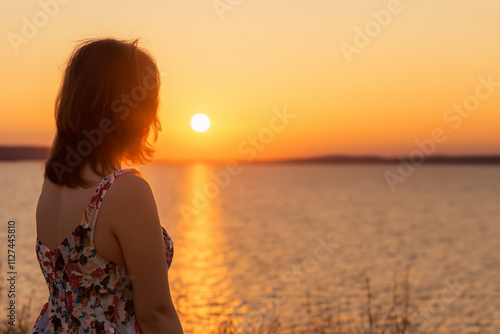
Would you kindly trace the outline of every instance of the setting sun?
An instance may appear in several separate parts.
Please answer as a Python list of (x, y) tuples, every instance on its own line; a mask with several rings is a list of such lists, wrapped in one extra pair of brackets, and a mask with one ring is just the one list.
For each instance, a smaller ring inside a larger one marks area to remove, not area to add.
[(204, 132), (208, 130), (210, 126), (210, 119), (205, 114), (199, 113), (198, 113), (191, 118), (191, 127), (197, 132)]

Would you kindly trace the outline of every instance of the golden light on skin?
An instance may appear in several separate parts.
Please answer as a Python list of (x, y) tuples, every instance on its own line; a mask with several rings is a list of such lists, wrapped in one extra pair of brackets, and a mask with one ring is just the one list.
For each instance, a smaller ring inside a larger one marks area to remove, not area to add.
[(191, 119), (191, 126), (195, 132), (204, 132), (208, 130), (210, 126), (210, 119), (205, 114), (199, 113), (194, 115)]

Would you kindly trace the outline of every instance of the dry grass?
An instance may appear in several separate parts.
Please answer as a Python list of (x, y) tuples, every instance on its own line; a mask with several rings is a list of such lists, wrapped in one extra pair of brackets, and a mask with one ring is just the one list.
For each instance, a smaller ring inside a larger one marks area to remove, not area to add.
[[(408, 334), (426, 334), (416, 329), (409, 320), (409, 313), (411, 308), (409, 274), (408, 269), (401, 284), (399, 282), (395, 273), (392, 289), (392, 300), (388, 309), (374, 313), (372, 308), (373, 296), (369, 277), (365, 278), (366, 300), (365, 305), (366, 309), (362, 319), (355, 323), (351, 320), (346, 321), (341, 319), (342, 311), (341, 305), (338, 305), (337, 310), (328, 314), (321, 315), (321, 320), (317, 321), (318, 315), (312, 315), (309, 293), (306, 296), (306, 302), (307, 314), (315, 319), (305, 330), (297, 331), (284, 327), (279, 316), (271, 312), (266, 323), (256, 328), (247, 325), (245, 331), (232, 320), (221, 323), (218, 330), (218, 334), (278, 334), (286, 332), (292, 334)], [(19, 308), (16, 317), (16, 326), (10, 326), (4, 316), (0, 323), (0, 334), (28, 334), (32, 324), (26, 322), (30, 317), (30, 301)], [(0, 295), (4, 292), (0, 283)]]
[[(4, 305), (0, 305), (2, 310), (1, 314), (2, 318), (0, 322), (0, 334), (28, 334), (33, 324), (27, 323), (31, 317), (30, 313), (31, 303), (31, 297), (28, 302), (19, 308), (19, 304), (16, 305), (16, 317), (15, 326), (9, 325), (8, 323), (6, 306), (5, 308)], [(2, 268), (2, 263), (0, 260), (0, 300), (3, 300), (4, 295), (3, 286), (5, 280), (2, 276), (3, 271)]]
[[(30, 311), (31, 303), (31, 298), (28, 303), (21, 306), (21, 310), (17, 311), (16, 317), (15, 326), (9, 325), (7, 320), (3, 320), (0, 324), (0, 333), (5, 334), (28, 334), (34, 324), (28, 322), (31, 317)], [(5, 317), (4, 315), (1, 316)]]
[[(314, 322), (307, 329), (300, 331), (287, 330), (288, 333), (299, 334), (412, 334), (418, 332), (410, 326), (409, 311), (411, 307), (410, 298), (409, 269), (407, 269), (402, 283), (402, 295), (401, 295), (396, 272), (395, 274), (392, 289), (392, 301), (388, 312), (384, 314), (374, 314), (372, 310), (373, 295), (371, 288), (370, 280), (367, 276), (365, 280), (366, 298), (366, 311), (365, 318), (358, 323), (352, 323), (352, 321), (342, 321), (341, 316), (342, 312), (341, 305), (338, 305), (338, 311), (331, 314), (324, 314), (322, 320)], [(279, 316), (272, 315), (267, 324), (260, 325), (259, 328), (252, 328), (241, 331), (233, 321), (221, 324), (218, 334), (278, 334), (283, 333), (282, 326)], [(310, 300), (308, 294), (306, 300), (307, 313), (311, 315)], [(420, 331), (419, 334), (425, 334)]]

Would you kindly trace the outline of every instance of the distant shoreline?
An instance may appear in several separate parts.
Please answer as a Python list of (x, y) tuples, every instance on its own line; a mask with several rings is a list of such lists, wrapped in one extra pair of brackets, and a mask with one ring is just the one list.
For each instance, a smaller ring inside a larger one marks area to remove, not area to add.
[[(402, 159), (409, 161), (409, 157), (386, 157), (366, 155), (361, 156), (332, 154), (328, 155), (303, 158), (278, 159), (274, 160), (257, 160), (250, 162), (244, 161), (238, 161), (242, 164), (338, 164), (400, 164)], [(50, 147), (32, 146), (0, 146), (0, 161), (46, 160), (49, 156), (50, 151)], [(500, 164), (500, 155), (459, 155), (455, 156), (449, 155), (433, 155), (424, 157), (424, 164), (470, 164), (493, 165)], [(196, 161), (175, 162), (162, 160), (157, 160), (152, 163), (183, 164), (196, 163)], [(206, 163), (213, 164), (227, 164), (223, 161), (206, 161)]]
[[(410, 157), (392, 157), (388, 158), (377, 156), (359, 156), (337, 155), (332, 155), (328, 156), (323, 156), (306, 158), (288, 159), (268, 161), (268, 163), (304, 164), (308, 163), (311, 164), (399, 164), (406, 161), (410, 161)], [(426, 164), (500, 164), (500, 155), (488, 155), (466, 156), (431, 155), (426, 157), (422, 162)]]
[(31, 160), (44, 160), (49, 157), (50, 149), (49, 147), (35, 146), (0, 146), (0, 161), (8, 161)]

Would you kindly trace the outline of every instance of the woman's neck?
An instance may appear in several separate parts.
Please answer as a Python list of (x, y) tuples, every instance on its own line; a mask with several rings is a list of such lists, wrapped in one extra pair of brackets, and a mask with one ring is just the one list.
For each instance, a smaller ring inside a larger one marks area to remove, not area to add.
[(115, 163), (112, 168), (104, 170), (102, 169), (101, 165), (97, 164), (96, 169), (100, 174), (96, 173), (88, 162), (82, 166), (81, 171), (81, 176), (85, 179), (93, 183), (96, 182), (100, 181), (104, 176), (108, 175), (117, 170), (122, 168), (120, 162)]

